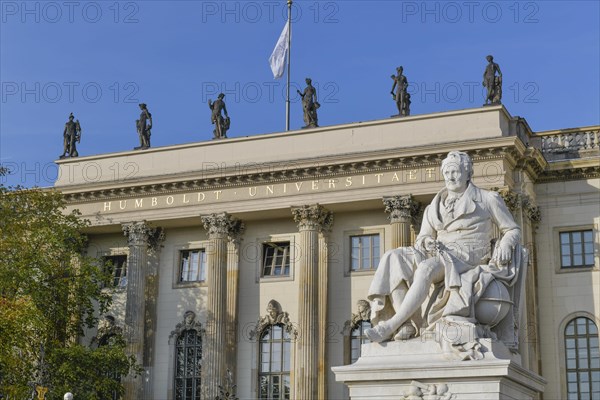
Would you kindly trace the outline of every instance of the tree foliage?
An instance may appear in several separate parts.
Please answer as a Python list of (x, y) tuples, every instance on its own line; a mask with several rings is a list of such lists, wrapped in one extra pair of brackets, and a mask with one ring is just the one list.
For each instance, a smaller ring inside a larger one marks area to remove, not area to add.
[(0, 393), (18, 399), (30, 399), (33, 382), (41, 383), (51, 388), (46, 397), (50, 399), (61, 399), (65, 391), (71, 391), (80, 399), (112, 398), (107, 393), (123, 390), (113, 378), (115, 374), (125, 375), (133, 365), (132, 359), (125, 356), (124, 343), (118, 339), (108, 345), (93, 349), (78, 343), (86, 328), (93, 328), (98, 321), (95, 316), (106, 311), (111, 299), (109, 294), (101, 289), (110, 278), (103, 267), (85, 255), (86, 237), (82, 233), (90, 222), (81, 219), (77, 211), (67, 213), (62, 195), (54, 190), (7, 188), (0, 184)]

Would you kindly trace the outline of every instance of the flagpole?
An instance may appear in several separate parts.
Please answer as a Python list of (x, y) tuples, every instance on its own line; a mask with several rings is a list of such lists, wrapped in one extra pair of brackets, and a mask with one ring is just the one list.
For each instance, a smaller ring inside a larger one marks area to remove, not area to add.
[(291, 55), (291, 37), (292, 33), (291, 28), (291, 12), (292, 0), (287, 0), (288, 12), (288, 39), (287, 48), (288, 46), (287, 65), (287, 83), (286, 106), (286, 131), (290, 131), (290, 75), (291, 65), (290, 61)]

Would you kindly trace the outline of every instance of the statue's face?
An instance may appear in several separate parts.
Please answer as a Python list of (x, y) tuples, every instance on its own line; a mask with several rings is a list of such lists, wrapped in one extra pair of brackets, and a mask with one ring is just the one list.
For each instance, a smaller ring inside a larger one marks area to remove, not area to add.
[(443, 169), (443, 174), (446, 186), (449, 191), (461, 193), (466, 189), (468, 181), (468, 177), (466, 172), (463, 169), (458, 163), (450, 163)]

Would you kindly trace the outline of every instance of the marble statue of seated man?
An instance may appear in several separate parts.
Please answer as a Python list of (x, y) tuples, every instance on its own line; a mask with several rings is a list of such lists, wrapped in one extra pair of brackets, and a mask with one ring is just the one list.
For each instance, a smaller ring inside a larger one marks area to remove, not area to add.
[[(490, 283), (495, 280), (503, 280), (509, 286), (516, 276), (516, 269), (511, 265), (521, 238), (521, 231), (500, 196), (494, 192), (478, 188), (471, 180), (473, 172), (472, 161), (466, 153), (453, 151), (442, 161), (441, 170), (446, 187), (438, 193), (424, 212), (422, 226), (414, 247), (403, 247), (386, 252), (380, 262), (367, 296), (371, 304), (371, 320), (373, 327), (364, 332), (372, 342), (380, 342), (392, 339), (403, 340), (416, 336), (421, 326), (429, 326), (446, 316), (458, 317), (477, 324), (474, 305)], [(443, 291), (425, 305), (433, 284), (440, 288), (443, 282)], [(501, 235), (493, 250), (494, 225), (499, 229)], [(427, 306), (427, 315), (422, 315), (423, 306)], [(426, 318), (427, 325), (421, 324), (421, 318)]]

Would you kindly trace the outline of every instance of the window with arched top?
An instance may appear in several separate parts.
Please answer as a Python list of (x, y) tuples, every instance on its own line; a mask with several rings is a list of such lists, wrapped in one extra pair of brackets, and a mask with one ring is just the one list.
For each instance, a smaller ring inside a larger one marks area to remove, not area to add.
[(201, 371), (202, 349), (202, 338), (195, 329), (189, 329), (182, 332), (176, 339), (175, 392), (175, 400), (200, 400), (201, 396)]
[(351, 313), (351, 319), (346, 321), (343, 329), (341, 333), (344, 338), (344, 364), (351, 364), (357, 361), (361, 355), (361, 348), (363, 344), (371, 343), (365, 334), (365, 331), (372, 326), (370, 319), (370, 304), (367, 300), (361, 299), (356, 304), (356, 313)]
[(567, 390), (567, 400), (585, 400), (600, 399), (600, 352), (598, 327), (591, 319), (584, 317), (578, 317), (573, 319), (566, 325), (564, 334), (565, 346), (565, 354)]
[(275, 400), (290, 399), (291, 388), (290, 373), (291, 347), (291, 336), (283, 324), (273, 324), (265, 327), (260, 334), (259, 349), (259, 399), (271, 399)]
[(202, 339), (205, 332), (200, 322), (196, 320), (196, 314), (192, 311), (187, 311), (184, 315), (182, 322), (178, 323), (175, 329), (171, 333), (169, 337), (169, 344), (173, 346), (173, 358), (170, 369), (170, 373), (173, 378), (173, 392), (168, 395), (168, 399), (181, 400), (198, 400), (202, 399), (201, 392), (202, 346)]
[(350, 338), (350, 348), (351, 352), (350, 357), (350, 362), (352, 363), (356, 362), (361, 355), (361, 347), (363, 344), (370, 343), (370, 341), (364, 333), (366, 329), (371, 328), (371, 322), (368, 320), (361, 320), (356, 322), (356, 323), (351, 331)]

